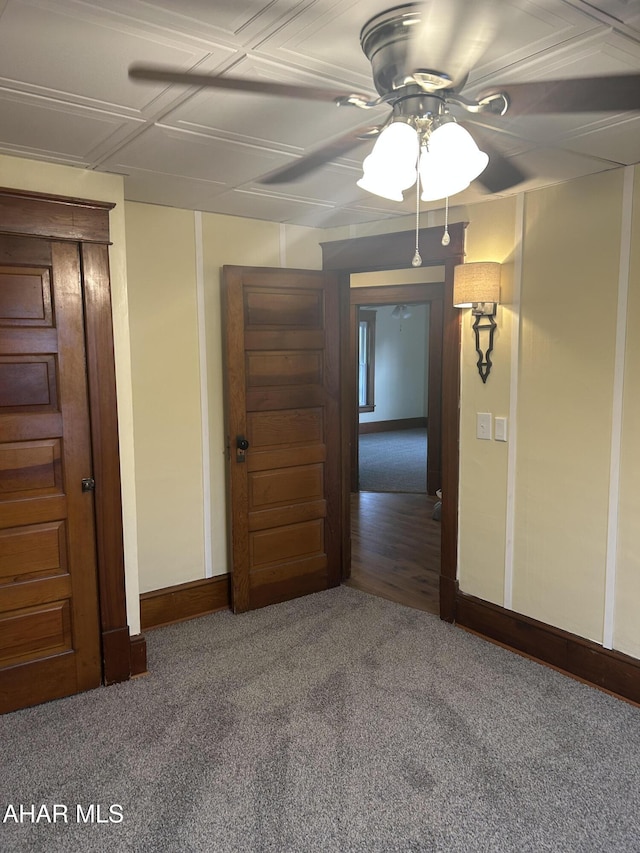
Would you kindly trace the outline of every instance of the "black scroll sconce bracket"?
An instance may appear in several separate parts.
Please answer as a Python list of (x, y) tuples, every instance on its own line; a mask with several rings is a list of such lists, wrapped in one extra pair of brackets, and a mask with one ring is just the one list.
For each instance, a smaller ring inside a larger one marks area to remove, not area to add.
[[(497, 308), (497, 303), (473, 303), (472, 310), (474, 321), (472, 326), (475, 336), (475, 344), (478, 357), (477, 366), (482, 382), (485, 384), (492, 367), (491, 355), (493, 348), (495, 330), (497, 326), (495, 319)], [(482, 338), (486, 343), (486, 347), (482, 347)]]

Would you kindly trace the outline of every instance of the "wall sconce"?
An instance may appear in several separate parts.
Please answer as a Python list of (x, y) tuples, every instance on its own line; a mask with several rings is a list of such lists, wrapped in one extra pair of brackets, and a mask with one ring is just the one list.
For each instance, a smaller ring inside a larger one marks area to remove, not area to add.
[[(475, 319), (472, 327), (475, 334), (476, 350), (478, 354), (477, 368), (484, 384), (492, 367), (491, 357), (496, 323), (494, 319), (500, 297), (500, 285), (501, 265), (496, 262), (477, 262), (459, 265), (454, 268), (454, 306), (460, 308), (471, 307)], [(486, 333), (488, 337), (487, 345), (483, 350), (480, 339), (481, 333)]]

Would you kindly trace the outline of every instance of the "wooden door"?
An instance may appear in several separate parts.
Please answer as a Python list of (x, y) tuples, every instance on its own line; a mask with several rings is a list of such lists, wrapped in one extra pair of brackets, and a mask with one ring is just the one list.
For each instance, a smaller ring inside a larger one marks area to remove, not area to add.
[(0, 237), (0, 711), (4, 712), (78, 692), (101, 684), (101, 670), (93, 499), (92, 491), (82, 491), (82, 480), (92, 476), (80, 258), (78, 244), (8, 236)]
[[(312, 271), (225, 267), (223, 286), (223, 325), (225, 333), (226, 423), (228, 446), (230, 529), (230, 557), (232, 577), (233, 608), (237, 613), (339, 585), (340, 581), (340, 468), (339, 297), (337, 280), (333, 275)], [(247, 440), (247, 451), (237, 446)]]

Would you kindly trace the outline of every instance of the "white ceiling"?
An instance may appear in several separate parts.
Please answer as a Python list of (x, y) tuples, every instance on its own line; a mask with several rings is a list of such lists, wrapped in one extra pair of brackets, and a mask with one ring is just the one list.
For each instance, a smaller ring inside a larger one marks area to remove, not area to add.
[[(359, 31), (370, 17), (396, 4), (391, 0), (33, 0), (0, 0), (0, 152), (125, 175), (125, 196), (131, 200), (321, 227), (354, 223), (411, 213), (416, 202), (408, 197), (403, 205), (374, 197), (356, 186), (361, 163), (373, 144), (367, 142), (298, 182), (268, 186), (260, 183), (260, 177), (364, 123), (379, 123), (389, 114), (386, 106), (369, 112), (322, 103), (129, 81), (126, 70), (134, 61), (271, 80), (374, 93), (369, 64), (359, 45)], [(640, 71), (640, 0), (499, 0), (499, 32), (468, 79), (465, 96), (496, 83)], [(515, 190), (540, 186), (640, 161), (640, 114), (593, 114), (505, 119), (493, 140), (533, 177)], [(485, 196), (474, 186), (455, 200), (472, 201)]]

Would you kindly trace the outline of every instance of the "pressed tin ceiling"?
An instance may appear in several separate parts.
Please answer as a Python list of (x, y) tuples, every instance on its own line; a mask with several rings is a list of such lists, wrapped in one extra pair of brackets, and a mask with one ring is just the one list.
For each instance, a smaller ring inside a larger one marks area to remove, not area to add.
[[(1, 153), (125, 175), (125, 197), (131, 200), (318, 227), (329, 227), (409, 214), (416, 208), (412, 191), (402, 204), (373, 196), (355, 185), (373, 142), (366, 142), (294, 183), (261, 185), (260, 178), (368, 121), (380, 124), (389, 111), (383, 106), (367, 112), (328, 103), (129, 80), (128, 66), (140, 62), (198, 71), (375, 94), (370, 65), (360, 47), (359, 32), (369, 18), (397, 4), (384, 0), (37, 0), (0, 0), (0, 149)], [(640, 72), (640, 1), (634, 0), (500, 0), (496, 34), (473, 69), (463, 93), (470, 96), (497, 83)], [(607, 112), (504, 118), (492, 136), (492, 142), (531, 177), (508, 193), (539, 187), (640, 161), (640, 113)], [(481, 187), (474, 185), (455, 200), (469, 202), (487, 197)], [(421, 208), (443, 206), (440, 201)]]

